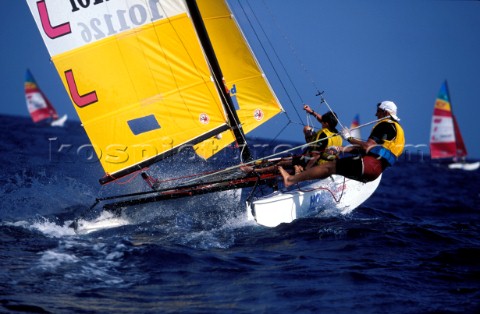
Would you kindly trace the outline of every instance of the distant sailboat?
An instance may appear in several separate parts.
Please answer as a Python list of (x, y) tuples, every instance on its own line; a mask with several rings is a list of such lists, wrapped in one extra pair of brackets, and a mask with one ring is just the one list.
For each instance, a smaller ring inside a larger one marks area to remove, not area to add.
[(41, 90), (35, 80), (31, 72), (27, 69), (25, 77), (25, 83), (24, 83), (27, 108), (34, 123), (49, 122), (51, 126), (55, 126), (62, 127), (67, 119), (67, 115), (66, 114), (61, 117), (59, 117), (55, 109), (52, 105), (48, 99)]
[(351, 134), (352, 137), (359, 139), (361, 139), (360, 123), (359, 114), (356, 114), (350, 126)]
[(430, 149), (431, 159), (440, 160), (452, 160), (452, 162), (448, 165), (450, 169), (477, 170), (480, 166), (480, 162), (468, 163), (465, 160), (467, 155), (467, 151), (455, 117), (452, 110), (447, 81), (445, 81), (442, 85), (436, 99), (434, 109), (431, 126)]

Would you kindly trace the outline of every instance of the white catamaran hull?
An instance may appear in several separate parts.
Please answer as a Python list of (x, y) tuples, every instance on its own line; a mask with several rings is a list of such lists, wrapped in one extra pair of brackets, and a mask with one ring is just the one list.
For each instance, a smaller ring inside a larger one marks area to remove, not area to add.
[(381, 180), (381, 176), (372, 182), (364, 183), (346, 178), (338, 175), (334, 175), (326, 179), (320, 181), (316, 181), (300, 188), (284, 192), (275, 192), (264, 197), (258, 198), (251, 202), (247, 202), (247, 215), (249, 220), (255, 220), (258, 224), (270, 227), (274, 227), (282, 223), (289, 223), (298, 218), (314, 217), (322, 212), (345, 215), (349, 213), (366, 201), (376, 190)]
[(463, 170), (472, 171), (477, 170), (480, 166), (480, 162), (468, 163), (462, 163), (458, 162), (460, 163), (452, 163), (447, 166), (451, 169), (459, 169)]
[(64, 115), (58, 119), (51, 122), (51, 126), (56, 127), (63, 127), (68, 117), (66, 113), (65, 115)]

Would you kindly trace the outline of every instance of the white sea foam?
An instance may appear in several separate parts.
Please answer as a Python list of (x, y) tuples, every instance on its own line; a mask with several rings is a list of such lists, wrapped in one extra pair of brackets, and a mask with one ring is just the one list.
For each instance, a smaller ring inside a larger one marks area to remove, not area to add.
[(6, 222), (2, 224), (6, 225), (25, 228), (27, 229), (40, 231), (40, 232), (49, 237), (61, 238), (67, 236), (76, 235), (73, 229), (69, 227), (71, 221), (66, 221), (63, 226), (51, 221), (43, 217), (39, 217), (41, 218), (33, 223), (25, 220), (22, 220), (14, 222)]
[(47, 250), (49, 251), (45, 251), (40, 259), (40, 267), (44, 269), (53, 269), (65, 264), (75, 263), (79, 261), (79, 259), (74, 255), (66, 253), (57, 252), (53, 250)]
[(95, 231), (117, 227), (127, 225), (131, 223), (127, 218), (123, 217), (119, 217), (108, 211), (103, 211), (98, 217), (93, 220), (84, 220), (82, 219), (78, 220), (78, 226), (76, 230), (78, 234), (87, 234)]
[(47, 220), (48, 219), (44, 219), (41, 221), (35, 222), (31, 224), (31, 228), (39, 231), (48, 236), (58, 238), (62, 238), (62, 237), (75, 235), (75, 230), (74, 232), (73, 228), (69, 227), (70, 222), (65, 222), (63, 226)]

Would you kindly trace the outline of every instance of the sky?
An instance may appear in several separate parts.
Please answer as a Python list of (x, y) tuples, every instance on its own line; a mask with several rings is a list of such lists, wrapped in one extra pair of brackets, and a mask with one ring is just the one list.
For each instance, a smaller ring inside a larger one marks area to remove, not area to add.
[[(447, 79), (454, 111), (471, 158), (480, 159), (480, 133), (477, 128), (480, 109), (480, 1), (439, 0), (243, 0), (227, 0), (262, 66), (287, 114), (276, 118), (251, 136), (275, 137), (288, 119), (306, 123), (306, 115), (301, 108), (304, 103), (309, 104), (315, 111), (323, 113), (329, 110), (327, 104), (337, 113), (342, 124), (348, 127), (354, 116), (359, 113), (361, 125), (375, 120), (376, 104), (384, 99), (394, 101), (398, 107), (398, 115), (404, 128), (409, 152), (429, 153), (428, 142), (434, 102), (442, 83)], [(2, 0), (5, 12), (0, 20), (0, 90), (3, 99), (0, 103), (0, 114), (28, 116), (23, 89), (25, 70), (29, 68), (43, 91), (61, 114), (68, 113), (70, 121), (78, 118), (45, 47), (26, 2), (22, 0)], [(288, 140), (303, 141), (302, 126), (293, 123), (278, 137)], [(371, 129), (370, 125), (362, 129), (362, 137), (367, 137)], [(326, 103), (321, 101), (318, 92), (322, 92)]]

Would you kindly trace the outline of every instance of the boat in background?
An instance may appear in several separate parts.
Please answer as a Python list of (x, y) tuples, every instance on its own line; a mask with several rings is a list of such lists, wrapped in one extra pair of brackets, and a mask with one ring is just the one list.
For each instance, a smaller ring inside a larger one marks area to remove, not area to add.
[(359, 139), (361, 139), (360, 123), (359, 114), (356, 114), (350, 126), (351, 134), (352, 137)]
[(59, 127), (63, 127), (67, 119), (67, 115), (66, 114), (61, 117), (59, 117), (56, 110), (45, 95), (41, 90), (39, 86), (36, 82), (31, 72), (27, 69), (25, 76), (25, 81), (24, 85), (26, 101), (27, 107), (30, 115), (34, 123), (47, 123), (53, 126)]
[(432, 160), (447, 161), (449, 169), (475, 170), (480, 167), (480, 162), (468, 163), (466, 160), (467, 150), (452, 108), (447, 81), (445, 81), (442, 85), (435, 101), (434, 109), (431, 126), (430, 143), (430, 154)]

